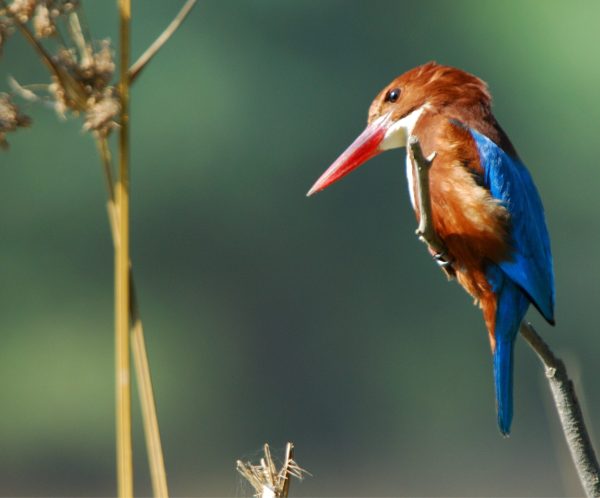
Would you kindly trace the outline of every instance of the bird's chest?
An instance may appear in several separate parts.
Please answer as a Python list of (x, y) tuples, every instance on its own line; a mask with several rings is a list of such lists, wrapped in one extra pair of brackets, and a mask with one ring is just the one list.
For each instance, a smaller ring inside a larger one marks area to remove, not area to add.
[[(477, 184), (472, 171), (463, 166), (458, 159), (445, 160), (445, 155), (442, 151), (435, 159), (429, 173), (429, 194), (434, 225), (440, 236), (456, 234), (477, 233), (492, 231), (496, 229), (499, 222), (506, 218), (505, 209), (496, 200), (492, 198), (488, 190)], [(419, 219), (419, 191), (417, 175), (417, 166), (411, 156), (407, 153), (405, 165), (405, 170), (411, 204)]]

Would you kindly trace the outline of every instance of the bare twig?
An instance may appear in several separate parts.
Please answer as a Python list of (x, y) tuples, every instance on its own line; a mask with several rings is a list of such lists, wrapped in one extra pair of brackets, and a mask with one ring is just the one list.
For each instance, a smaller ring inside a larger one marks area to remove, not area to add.
[(152, 59), (175, 32), (187, 17), (197, 2), (197, 0), (187, 0), (179, 12), (163, 32), (146, 50), (131, 67), (129, 70), (130, 83), (133, 83), (140, 73), (146, 66), (151, 59)]
[(408, 140), (408, 153), (412, 159), (411, 163), (415, 164), (417, 183), (417, 204), (419, 216), (419, 223), (416, 233), (420, 241), (427, 245), (434, 258), (440, 267), (445, 273), (448, 278), (453, 278), (455, 274), (452, 263), (447, 256), (447, 249), (444, 243), (438, 236), (433, 226), (431, 202), (429, 186), (429, 172), (436, 154), (434, 153), (428, 158), (424, 157), (420, 144), (416, 136), (410, 136)]
[[(588, 497), (600, 497), (600, 468), (586, 428), (584, 419), (571, 381), (568, 377), (564, 363), (554, 355), (549, 347), (536, 332), (530, 324), (523, 322), (520, 329), (521, 334), (530, 346), (537, 354), (544, 365), (563, 431), (583, 487)], [(420, 223), (416, 233), (422, 241), (428, 245), (431, 252), (435, 254), (445, 254), (446, 250), (443, 243), (434, 231), (431, 219), (431, 202), (429, 198), (429, 179), (428, 172), (433, 159), (424, 157), (417, 137), (409, 137), (409, 150), (414, 160), (417, 171), (417, 196), (420, 213)]]
[(278, 473), (271, 455), (269, 445), (264, 444), (264, 458), (261, 458), (259, 465), (254, 465), (250, 462), (243, 462), (238, 460), (236, 464), (238, 472), (249, 482), (256, 491), (255, 496), (262, 498), (287, 498), (289, 493), (290, 477), (295, 477), (301, 481), (304, 475), (309, 473), (297, 465), (293, 458), (293, 452), (294, 448), (293, 443), (287, 442), (284, 463)]
[(569, 378), (564, 363), (554, 355), (550, 348), (537, 333), (531, 324), (524, 321), (520, 329), (521, 334), (538, 356), (544, 367), (560, 420), (562, 428), (583, 488), (588, 497), (600, 497), (600, 468), (588, 433), (580, 406), (578, 402), (573, 383)]

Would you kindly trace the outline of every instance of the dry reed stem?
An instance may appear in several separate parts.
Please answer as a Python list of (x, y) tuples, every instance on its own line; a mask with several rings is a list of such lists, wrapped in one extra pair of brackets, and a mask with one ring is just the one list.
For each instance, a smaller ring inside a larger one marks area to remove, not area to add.
[(130, 0), (119, 0), (120, 32), (120, 81), (119, 85), (121, 102), (119, 137), (119, 174), (116, 190), (119, 236), (116, 246), (115, 269), (115, 296), (116, 322), (115, 326), (116, 344), (116, 386), (117, 472), (118, 494), (120, 498), (133, 498), (133, 473), (131, 419), (131, 388), (129, 327), (130, 323), (129, 310), (130, 300), (129, 277), (129, 147), (129, 76), (131, 7)]
[[(154, 496), (158, 498), (168, 498), (169, 495), (158, 421), (149, 367), (142, 322), (137, 312), (131, 331), (134, 364), (136, 372), (140, 400), (143, 417), (143, 423), (149, 461), (153, 492)], [(131, 289), (132, 295), (134, 291), (133, 285)]]
[[(142, 321), (136, 293), (132, 267), (130, 262), (130, 312), (132, 323), (130, 334), (134, 364), (140, 400), (141, 410), (148, 456), (153, 495), (158, 498), (168, 498), (168, 486), (161, 441), (148, 357), (146, 348)], [(102, 160), (108, 195), (107, 210), (113, 241), (116, 247), (119, 237), (119, 229), (115, 203), (114, 185), (112, 171), (112, 161), (106, 137), (95, 133), (98, 150)]]
[[(92, 120), (100, 110), (89, 107), (104, 102), (105, 94), (99, 103), (97, 94), (92, 101), (82, 86), (83, 82), (75, 78), (60, 63), (56, 63), (36, 37), (54, 36), (64, 51), (67, 45), (59, 30), (46, 18), (47, 30), (42, 34), (34, 18), (35, 35), (30, 31), (25, 21), (16, 16), (11, 16), (24, 37), (33, 47), (42, 61), (64, 90), (63, 113), (67, 106), (76, 112), (82, 111), (87, 113), (85, 129), (93, 132), (104, 167), (108, 197), (107, 208), (115, 250), (115, 296), (119, 288), (123, 290), (121, 268), (123, 264), (118, 262), (118, 255), (122, 255), (120, 247), (121, 229), (117, 199), (122, 193), (121, 187), (125, 186), (125, 191), (128, 195), (128, 174), (125, 182), (119, 182), (115, 191), (112, 172), (112, 160), (107, 140), (112, 124), (105, 126), (95, 126)], [(131, 342), (136, 374), (139, 386), (139, 392), (154, 495), (160, 497), (168, 497), (167, 482), (155, 404), (141, 317), (135, 296), (133, 276), (129, 259), (129, 312), (131, 316)], [(195, 5), (196, 0), (188, 0), (170, 24), (128, 71), (130, 80), (126, 82), (126, 90), (131, 86), (131, 82), (156, 54), (182, 23)], [(84, 14), (81, 10), (69, 12), (67, 27), (70, 36), (79, 53), (81, 60), (77, 69), (91, 65), (98, 71), (100, 64), (87, 41), (92, 39), (86, 22), (83, 27), (78, 16)], [(125, 335), (116, 333), (117, 339), (116, 349), (117, 377), (117, 425), (122, 424), (130, 427), (124, 431), (131, 433), (131, 417), (123, 418), (119, 407), (123, 400), (120, 393), (122, 381), (130, 383), (129, 365), (125, 370), (117, 367), (129, 359), (129, 354), (121, 355), (122, 345), (118, 341)], [(122, 35), (121, 75), (125, 74), (125, 68), (129, 60), (129, 44), (125, 43)], [(122, 322), (122, 297), (115, 297), (115, 328)], [(29, 100), (45, 102), (32, 92), (24, 89), (15, 82), (21, 96)], [(119, 2), (122, 25), (124, 19), (130, 19), (130, 4)], [(117, 459), (121, 459), (123, 445), (118, 442)], [(4, 0), (0, 0), (0, 6), (4, 6), (3, 15), (9, 13)], [(128, 119), (128, 109), (121, 114), (122, 123)], [(120, 160), (122, 154), (127, 148), (120, 146)], [(131, 455), (131, 442), (125, 453)], [(57, 101), (55, 110), (60, 113), (58, 107), (61, 102)], [(119, 143), (129, 146), (128, 139)], [(112, 119), (109, 115), (102, 118), (106, 121)], [(133, 487), (125, 483), (125, 488)], [(126, 412), (131, 409), (123, 406)], [(103, 66), (104, 71), (111, 70)], [(129, 394), (126, 398), (131, 403)], [(125, 97), (128, 102), (128, 91)], [(129, 29), (127, 24), (127, 39)], [(107, 85), (108, 81), (100, 83)]]

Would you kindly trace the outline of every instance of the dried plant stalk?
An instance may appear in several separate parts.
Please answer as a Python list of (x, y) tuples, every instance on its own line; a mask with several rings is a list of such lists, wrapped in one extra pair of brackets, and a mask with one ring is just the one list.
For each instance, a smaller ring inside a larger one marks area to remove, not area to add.
[[(40, 2), (33, 0), (13, 1), (8, 7), (4, 0), (0, 0), (0, 48), (14, 25), (32, 46), (51, 74), (52, 84), (35, 86), (48, 92), (50, 99), (41, 97), (13, 80), (11, 84), (14, 92), (26, 100), (49, 105), (63, 118), (69, 110), (74, 115), (85, 113), (84, 130), (93, 132), (104, 167), (108, 196), (108, 212), (115, 249), (115, 305), (117, 429), (117, 448), (119, 495), (129, 496), (133, 493), (130, 407), (131, 401), (131, 380), (128, 347), (132, 349), (139, 389), (140, 401), (154, 495), (161, 498), (169, 495), (151, 378), (140, 313), (136, 298), (128, 251), (129, 147), (129, 88), (133, 81), (179, 27), (191, 11), (197, 0), (187, 0), (172, 22), (130, 69), (129, 61), (130, 1), (119, 1), (121, 24), (121, 82), (118, 93), (111, 83), (115, 67), (108, 39), (95, 45), (86, 23), (81, 24), (82, 6), (78, 1), (66, 0), (62, 3)], [(0, 93), (0, 147), (5, 145), (4, 134), (29, 123), (28, 118), (18, 113), (18, 108)], [(115, 187), (112, 172), (112, 161), (107, 138), (116, 125), (118, 115), (122, 124), (119, 143), (119, 180)], [(51, 56), (42, 43), (42, 39), (53, 37), (59, 46), (57, 54)], [(59, 19), (64, 21), (70, 44), (63, 37), (56, 24)], [(125, 322), (130, 326), (130, 343), (126, 343)], [(125, 107), (121, 110), (121, 100)]]
[[(130, 313), (132, 324), (130, 333), (132, 352), (140, 400), (141, 410), (154, 498), (168, 498), (168, 486), (161, 440), (148, 356), (145, 344), (143, 325), (136, 294), (132, 267), (130, 261)], [(107, 210), (114, 245), (117, 245), (119, 238), (118, 218), (116, 212), (114, 185), (112, 170), (112, 161), (106, 137), (96, 133), (95, 136), (98, 148), (103, 164), (108, 195)]]
[(120, 30), (120, 82), (119, 86), (121, 101), (119, 140), (119, 174), (116, 191), (119, 237), (116, 247), (115, 263), (116, 357), (116, 385), (117, 469), (118, 494), (120, 498), (129, 498), (133, 496), (133, 473), (131, 419), (131, 391), (129, 326), (130, 322), (129, 311), (130, 296), (129, 281), (129, 168), (129, 76), (131, 7), (130, 0), (119, 0)]
[[(155, 498), (168, 498), (168, 487), (158, 421), (148, 360), (144, 337), (143, 326), (138, 314), (136, 312), (131, 332), (132, 347), (142, 413), (145, 437), (147, 448), (153, 492)], [(130, 291), (134, 293), (133, 284)]]

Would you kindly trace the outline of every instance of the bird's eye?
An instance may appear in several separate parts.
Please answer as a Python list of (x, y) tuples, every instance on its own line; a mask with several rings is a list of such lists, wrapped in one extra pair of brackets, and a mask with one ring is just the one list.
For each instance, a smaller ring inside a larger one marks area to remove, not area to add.
[(384, 100), (386, 102), (392, 102), (392, 103), (397, 101), (400, 95), (400, 91), (399, 87), (394, 89), (390, 89), (386, 94)]

